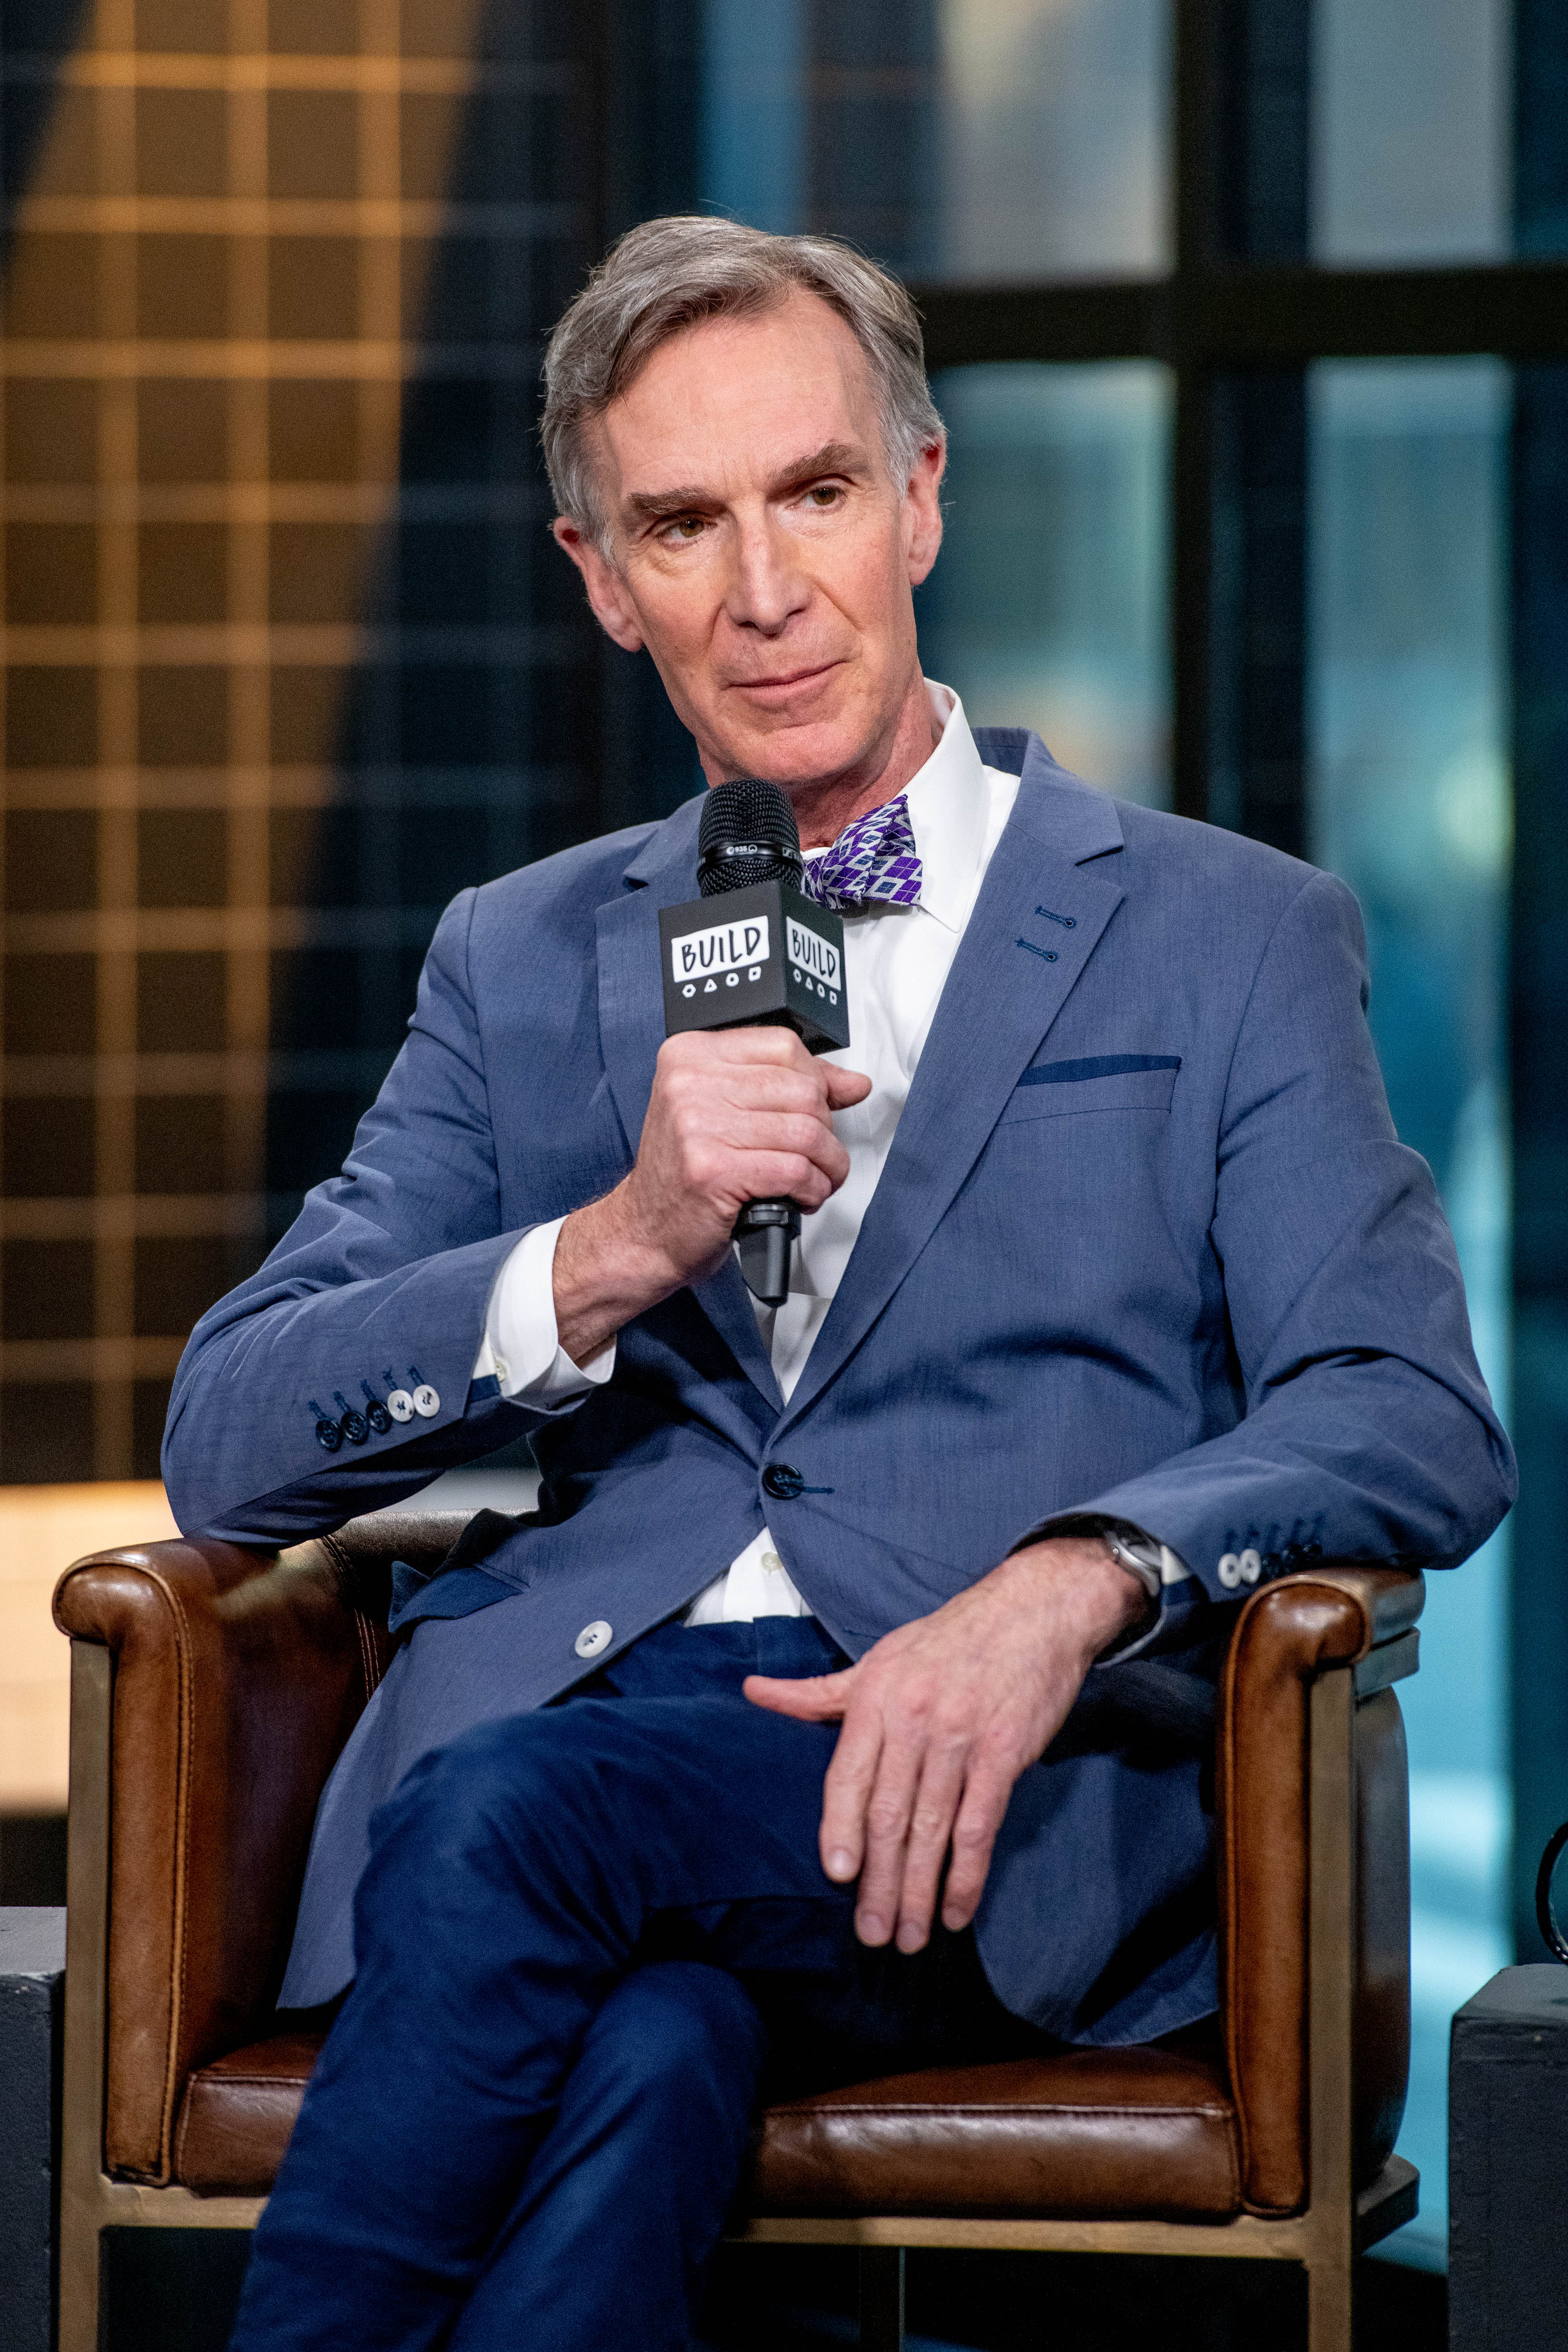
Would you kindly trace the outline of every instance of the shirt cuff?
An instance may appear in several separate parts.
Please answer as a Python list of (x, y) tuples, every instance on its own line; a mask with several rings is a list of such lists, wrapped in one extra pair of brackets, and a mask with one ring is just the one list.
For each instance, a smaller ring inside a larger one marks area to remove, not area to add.
[(533, 1407), (578, 1401), (609, 1381), (616, 1366), (616, 1344), (614, 1339), (584, 1366), (580, 1367), (561, 1349), (553, 1303), (552, 1267), (563, 1216), (530, 1229), (503, 1261), (491, 1286), (481, 1340), (471, 1377), (476, 1381), (494, 1377), (504, 1398)]

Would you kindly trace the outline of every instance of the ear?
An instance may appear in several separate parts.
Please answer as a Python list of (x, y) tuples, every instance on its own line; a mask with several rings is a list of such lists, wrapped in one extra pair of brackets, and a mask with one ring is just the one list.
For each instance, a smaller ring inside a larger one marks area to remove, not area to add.
[(942, 542), (943, 528), (939, 489), (945, 471), (946, 451), (944, 437), (926, 444), (921, 450), (904, 496), (903, 519), (908, 571), (911, 586), (921, 585), (933, 566)]
[(620, 648), (634, 653), (641, 649), (645, 641), (636, 612), (620, 576), (575, 521), (557, 516), (552, 524), (552, 537), (582, 573), (590, 607), (605, 632)]

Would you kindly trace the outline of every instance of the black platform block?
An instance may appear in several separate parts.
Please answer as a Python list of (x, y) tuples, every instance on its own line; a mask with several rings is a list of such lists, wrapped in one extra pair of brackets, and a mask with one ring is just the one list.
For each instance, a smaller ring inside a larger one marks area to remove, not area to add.
[(1449, 2083), (1450, 2263), (1449, 2277), (1450, 2352), (1542, 2352), (1568, 2343), (1568, 1967), (1551, 1962), (1502, 1970), (1456, 2014), (1452, 2029)]
[(53, 2252), (57, 2184), (58, 2064), (64, 1979), (65, 1911), (58, 1908), (0, 1908), (0, 2344), (6, 2352), (48, 2352), (53, 2340)]

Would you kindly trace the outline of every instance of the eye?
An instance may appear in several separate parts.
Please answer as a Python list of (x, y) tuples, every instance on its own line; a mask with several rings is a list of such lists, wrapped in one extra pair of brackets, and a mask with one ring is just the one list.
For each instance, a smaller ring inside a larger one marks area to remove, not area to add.
[(676, 518), (667, 524), (662, 534), (667, 541), (680, 544), (692, 543), (698, 536), (701, 535), (706, 526), (703, 518), (697, 516), (684, 516)]
[(842, 485), (831, 483), (812, 485), (806, 495), (808, 501), (818, 510), (826, 510), (841, 502), (844, 495)]

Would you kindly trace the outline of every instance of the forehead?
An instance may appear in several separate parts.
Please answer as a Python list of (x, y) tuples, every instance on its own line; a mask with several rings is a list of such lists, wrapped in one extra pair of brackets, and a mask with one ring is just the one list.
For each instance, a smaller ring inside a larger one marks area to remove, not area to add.
[(865, 358), (849, 327), (826, 302), (804, 289), (759, 315), (706, 320), (659, 346), (633, 383), (598, 419), (597, 437), (612, 498), (701, 484), (720, 493), (760, 482), (831, 441), (875, 446), (877, 416)]

